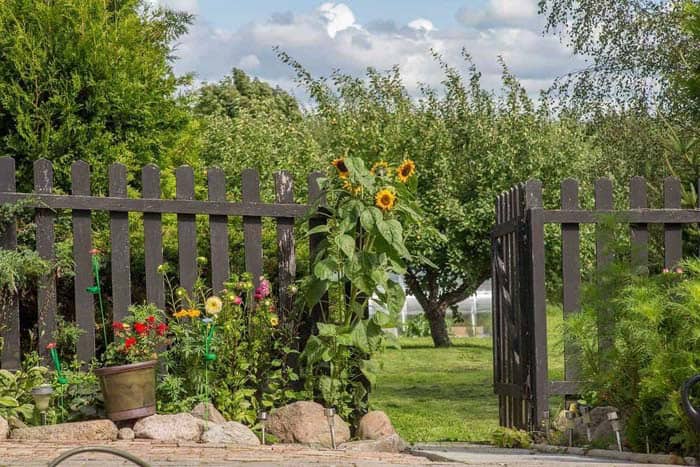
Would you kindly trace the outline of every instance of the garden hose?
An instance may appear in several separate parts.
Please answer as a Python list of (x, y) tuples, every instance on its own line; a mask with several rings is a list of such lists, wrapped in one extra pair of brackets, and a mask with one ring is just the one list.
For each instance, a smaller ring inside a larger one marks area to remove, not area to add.
[(100, 446), (87, 446), (85, 447), (81, 447), (70, 450), (62, 454), (53, 460), (48, 465), (48, 467), (53, 467), (57, 466), (64, 461), (69, 458), (76, 455), (87, 452), (97, 452), (111, 454), (121, 457), (128, 460), (141, 467), (151, 467), (150, 464), (140, 459), (134, 455), (124, 451), (112, 448)]

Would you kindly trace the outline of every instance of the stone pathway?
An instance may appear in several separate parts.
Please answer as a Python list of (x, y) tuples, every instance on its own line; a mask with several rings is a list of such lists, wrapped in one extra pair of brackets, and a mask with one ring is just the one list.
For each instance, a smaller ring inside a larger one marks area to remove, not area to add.
[[(248, 465), (257, 466), (300, 466), (304, 465), (321, 466), (390, 466), (421, 465), (442, 466), (452, 464), (444, 461), (431, 461), (425, 458), (408, 454), (400, 454), (322, 450), (311, 449), (297, 445), (281, 445), (246, 448), (234, 448), (221, 445), (207, 445), (189, 442), (185, 443), (159, 443), (143, 440), (94, 443), (96, 445), (107, 446), (129, 452), (148, 462), (153, 466), (176, 466), (180, 467)], [(0, 442), (0, 466), (45, 467), (48, 462), (64, 452), (86, 444), (74, 442), (49, 443), (9, 440)], [(107, 454), (85, 453), (71, 458), (60, 464), (60, 467), (97, 466), (101, 467), (134, 466), (129, 462)]]

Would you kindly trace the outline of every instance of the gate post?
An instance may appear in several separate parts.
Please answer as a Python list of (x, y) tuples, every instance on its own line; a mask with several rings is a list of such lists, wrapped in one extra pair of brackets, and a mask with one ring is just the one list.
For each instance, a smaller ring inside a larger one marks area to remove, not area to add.
[(544, 220), (543, 215), (542, 192), (542, 183), (537, 180), (529, 180), (525, 185), (525, 201), (528, 242), (529, 258), (529, 279), (530, 299), (527, 305), (531, 310), (524, 310), (531, 316), (531, 338), (530, 343), (531, 367), (530, 376), (532, 387), (532, 416), (530, 430), (536, 430), (540, 428), (545, 418), (545, 411), (548, 411), (548, 397), (549, 393), (548, 382), (547, 337), (546, 295), (545, 282)]

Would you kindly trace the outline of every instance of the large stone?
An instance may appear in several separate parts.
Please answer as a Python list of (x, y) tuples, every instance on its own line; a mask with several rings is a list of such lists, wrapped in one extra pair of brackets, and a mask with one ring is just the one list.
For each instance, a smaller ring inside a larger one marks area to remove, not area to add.
[[(606, 417), (609, 412), (617, 411), (616, 408), (609, 406), (594, 407), (590, 412), (591, 418), (590, 429), (592, 442), (605, 441), (609, 441), (615, 437), (610, 423)], [(574, 420), (574, 438), (576, 442), (587, 443), (587, 437), (586, 426), (583, 421), (583, 417), (577, 416)], [(566, 434), (566, 421), (565, 412), (563, 409), (558, 415), (554, 422), (554, 428)], [(621, 426), (624, 426), (622, 422), (621, 420)]]
[(118, 434), (118, 438), (122, 440), (132, 440), (136, 437), (135, 436), (134, 430), (128, 427), (122, 427), (124, 428), (120, 428)]
[(351, 451), (378, 452), (397, 453), (404, 451), (407, 447), (407, 445), (397, 433), (377, 439), (369, 439), (349, 442), (341, 444), (338, 448), (342, 450)]
[(204, 422), (188, 413), (178, 413), (180, 414), (160, 415), (154, 415), (138, 420), (133, 428), (134, 433), (136, 438), (140, 438), (151, 439), (161, 441), (199, 441), (204, 428)]
[(196, 405), (190, 413), (195, 417), (204, 420), (213, 424), (223, 424), (227, 422), (227, 421), (214, 405), (209, 402), (203, 402)]
[(204, 432), (201, 438), (202, 442), (207, 443), (228, 444), (240, 446), (257, 446), (261, 444), (254, 432), (244, 425), (234, 421), (230, 421), (219, 425), (214, 425), (208, 430)]
[(382, 411), (370, 411), (360, 419), (357, 436), (363, 440), (376, 440), (396, 434), (396, 432), (388, 416)]
[(40, 426), (16, 429), (11, 432), (11, 438), (14, 439), (44, 441), (97, 441), (116, 440), (118, 435), (118, 430), (115, 424), (109, 420), (93, 420), (89, 421)]
[(0, 416), (0, 440), (3, 440), (8, 438), (10, 431), (10, 426), (7, 420), (4, 418)]
[[(279, 408), (270, 415), (267, 425), (268, 431), (282, 443), (298, 443), (331, 447), (331, 441), (328, 423), (323, 406), (315, 402), (307, 401), (299, 401)], [(350, 438), (350, 430), (348, 425), (336, 414), (334, 420), (335, 440), (337, 445), (347, 442)]]

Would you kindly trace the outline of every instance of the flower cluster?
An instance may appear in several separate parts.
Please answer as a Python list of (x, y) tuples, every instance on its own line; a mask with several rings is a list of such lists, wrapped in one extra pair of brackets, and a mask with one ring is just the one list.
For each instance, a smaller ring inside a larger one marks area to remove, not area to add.
[[(390, 183), (392, 180), (392, 174), (395, 174), (395, 179), (403, 184), (407, 184), (416, 172), (416, 166), (413, 160), (406, 159), (393, 171), (388, 162), (382, 160), (375, 162), (370, 170), (371, 176), (378, 177), (381, 187), (374, 192), (373, 199), (374, 204), (384, 212), (392, 210), (397, 202), (398, 198), (396, 190)], [(363, 188), (361, 184), (354, 185), (350, 180), (350, 171), (348, 164), (344, 158), (338, 158), (331, 163), (336, 169), (338, 177), (343, 181), (342, 188), (354, 196), (360, 196), (363, 192)]]
[(105, 364), (112, 365), (141, 362), (157, 358), (156, 348), (167, 342), (169, 326), (159, 318), (161, 312), (153, 305), (143, 305), (130, 307), (130, 315), (122, 321), (114, 321), (112, 325), (114, 340), (109, 344), (105, 353)]

